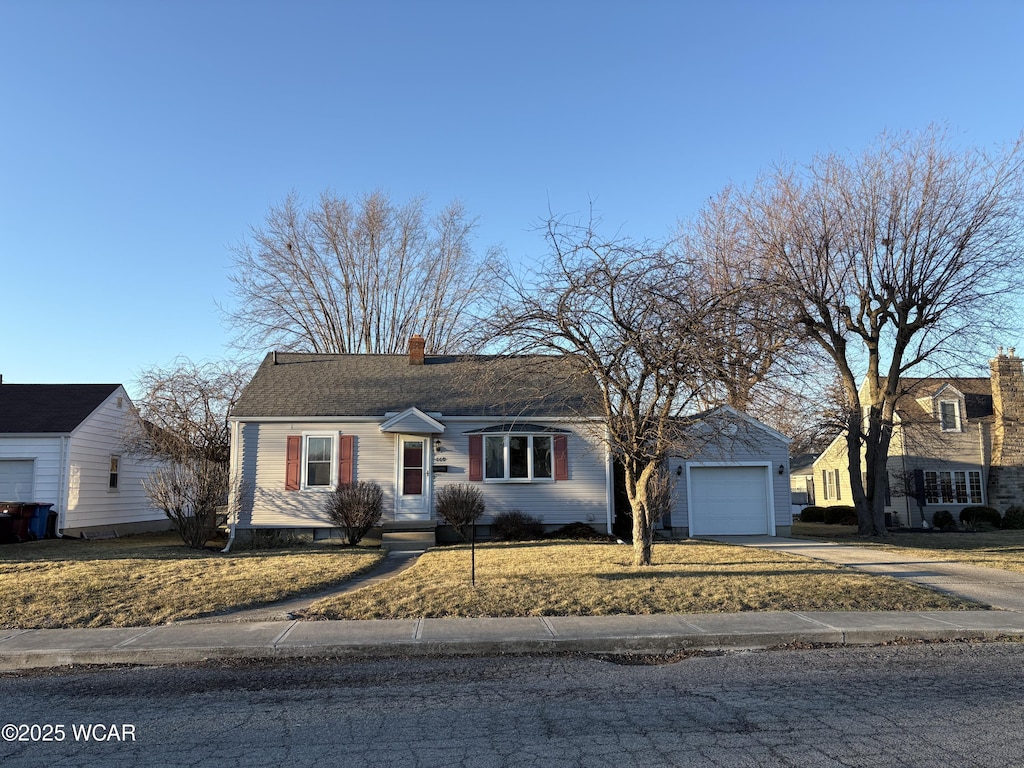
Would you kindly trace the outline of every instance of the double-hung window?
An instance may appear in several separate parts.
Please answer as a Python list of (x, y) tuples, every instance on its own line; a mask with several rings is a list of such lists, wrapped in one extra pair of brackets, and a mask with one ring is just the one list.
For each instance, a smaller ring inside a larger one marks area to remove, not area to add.
[(955, 400), (950, 401), (941, 401), (939, 404), (941, 430), (945, 432), (950, 431), (960, 431), (960, 423), (959, 402)]
[(335, 452), (333, 435), (313, 434), (303, 435), (302, 485), (307, 488), (332, 487), (335, 483), (336, 470), (334, 462)]
[(553, 439), (551, 435), (504, 433), (484, 436), (484, 479), (495, 482), (541, 482), (553, 479)]
[(354, 455), (355, 436), (341, 433), (310, 432), (302, 435), (289, 435), (286, 441), (285, 490), (296, 491), (307, 489), (332, 489), (339, 483), (352, 483), (355, 466)]

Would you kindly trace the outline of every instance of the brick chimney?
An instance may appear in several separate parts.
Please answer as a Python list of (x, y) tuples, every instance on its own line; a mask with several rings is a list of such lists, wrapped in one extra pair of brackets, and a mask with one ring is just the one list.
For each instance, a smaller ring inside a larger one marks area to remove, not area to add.
[(417, 333), (410, 338), (409, 345), (409, 365), (423, 365), (425, 360), (425, 341), (421, 335)]
[(1024, 363), (1015, 353), (1015, 348), (1010, 347), (1007, 353), (1000, 347), (996, 357), (990, 361), (991, 381), (993, 404), (992, 455), (988, 486), (989, 504), (1003, 511), (1009, 506), (1024, 502)]

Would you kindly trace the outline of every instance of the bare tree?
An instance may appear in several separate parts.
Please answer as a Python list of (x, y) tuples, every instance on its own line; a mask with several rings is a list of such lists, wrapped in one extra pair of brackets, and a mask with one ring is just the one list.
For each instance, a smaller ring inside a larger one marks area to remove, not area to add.
[[(902, 378), (918, 367), (935, 369), (955, 361), (959, 354), (990, 343), (1019, 274), (1024, 182), (1024, 144), (1020, 141), (997, 153), (952, 148), (945, 131), (933, 128), (917, 135), (885, 136), (859, 157), (849, 158), (835, 154), (819, 156), (805, 167), (776, 169), (746, 200), (750, 224), (775, 289), (789, 302), (794, 324), (834, 362), (842, 386), (850, 477), (861, 535), (884, 535), (884, 481), (895, 410), (904, 390)], [(867, 482), (861, 480), (862, 453)]]
[(236, 305), (226, 313), (241, 348), (262, 351), (268, 347), (322, 353), (401, 353), (414, 331), (422, 334), (433, 352), (459, 351), (466, 347), (473, 328), (468, 312), (486, 289), (484, 274), (490, 260), (476, 257), (471, 246), (475, 222), (458, 200), (450, 203), (431, 218), (422, 197), (397, 205), (379, 190), (353, 201), (325, 191), (314, 206), (303, 207), (294, 193), (268, 211), (263, 227), (252, 227), (249, 238), (234, 249), (232, 280)]
[(763, 277), (764, 261), (758, 258), (745, 228), (746, 219), (736, 211), (737, 194), (729, 187), (708, 202), (693, 220), (680, 223), (677, 238), (672, 247), (674, 252), (694, 265), (695, 275), (713, 296), (732, 296), (728, 312), (717, 312), (717, 322), (706, 330), (716, 338), (712, 346), (719, 353), (717, 373), (701, 395), (706, 407), (724, 404), (741, 411), (793, 395), (792, 389), (783, 389), (784, 373), (792, 374), (801, 356), (784, 299), (769, 288)]
[(573, 225), (552, 217), (546, 224), (545, 234), (550, 252), (550, 267), (535, 286), (513, 281), (507, 290), (508, 302), (496, 312), (495, 336), (507, 341), (510, 351), (568, 355), (582, 374), (596, 379), (601, 395), (600, 409), (609, 450), (624, 468), (625, 486), (633, 520), (634, 565), (650, 566), (655, 524), (664, 512), (663, 495), (657, 491), (666, 457), (685, 451), (685, 416), (697, 409), (703, 385), (716, 374), (719, 351), (708, 348), (707, 331), (725, 301), (708, 293), (691, 262), (669, 255), (663, 245), (600, 238), (591, 222)]
[(163, 510), (188, 546), (202, 548), (215, 530), (218, 511), (228, 502), (230, 445), (229, 413), (249, 378), (245, 369), (230, 362), (195, 363), (187, 358), (180, 358), (169, 368), (153, 368), (141, 374), (137, 383), (143, 393), (136, 403), (139, 417), (125, 437), (126, 451), (162, 459), (164, 465), (153, 472), (143, 485), (153, 504)]

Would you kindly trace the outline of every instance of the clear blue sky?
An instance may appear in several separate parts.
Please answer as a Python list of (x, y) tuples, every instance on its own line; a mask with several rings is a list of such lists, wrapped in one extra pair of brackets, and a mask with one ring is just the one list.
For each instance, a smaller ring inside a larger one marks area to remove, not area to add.
[(638, 237), (661, 238), (728, 182), (744, 185), (775, 160), (808, 160), (817, 150), (861, 150), (883, 130), (916, 130), (943, 121), (966, 143), (990, 147), (1016, 139), (1024, 127), (1024, 2), (708, 0), (704, 2), (413, 1), (337, 2), (0, 0), (0, 372), (5, 382), (122, 382), (130, 385), (140, 371), (184, 354), (198, 361), (230, 355), (217, 303), (230, 303), (229, 249), (292, 189), (309, 200), (328, 187), (345, 196), (382, 188), (399, 201), (423, 192), (437, 206), (457, 196), (480, 218), (477, 246), (502, 245), (514, 260), (542, 256), (543, 242), (533, 229), (547, 213), (583, 212), (591, 199), (610, 227)]

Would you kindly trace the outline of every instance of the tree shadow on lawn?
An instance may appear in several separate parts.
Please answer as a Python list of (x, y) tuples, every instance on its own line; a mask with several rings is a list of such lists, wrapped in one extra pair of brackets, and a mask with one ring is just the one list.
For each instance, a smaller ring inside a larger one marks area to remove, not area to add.
[(339, 543), (320, 542), (277, 548), (236, 550), (228, 553), (221, 553), (222, 545), (196, 549), (187, 547), (176, 534), (137, 534), (115, 539), (92, 540), (76, 538), (53, 539), (0, 546), (0, 567), (7, 565), (81, 563), (126, 560), (241, 560), (255, 557), (267, 558), (319, 553), (330, 554), (345, 552), (377, 552), (377, 549), (354, 547)]
[(673, 578), (702, 579), (717, 577), (722, 578), (759, 578), (801, 576), (871, 576), (838, 569), (830, 569), (826, 567), (809, 567), (780, 570), (737, 570), (719, 571), (715, 569), (697, 570), (666, 570), (662, 567), (656, 566), (650, 569), (636, 569), (625, 573), (607, 572), (593, 574), (593, 578), (610, 581), (628, 581), (642, 579), (656, 580)]

